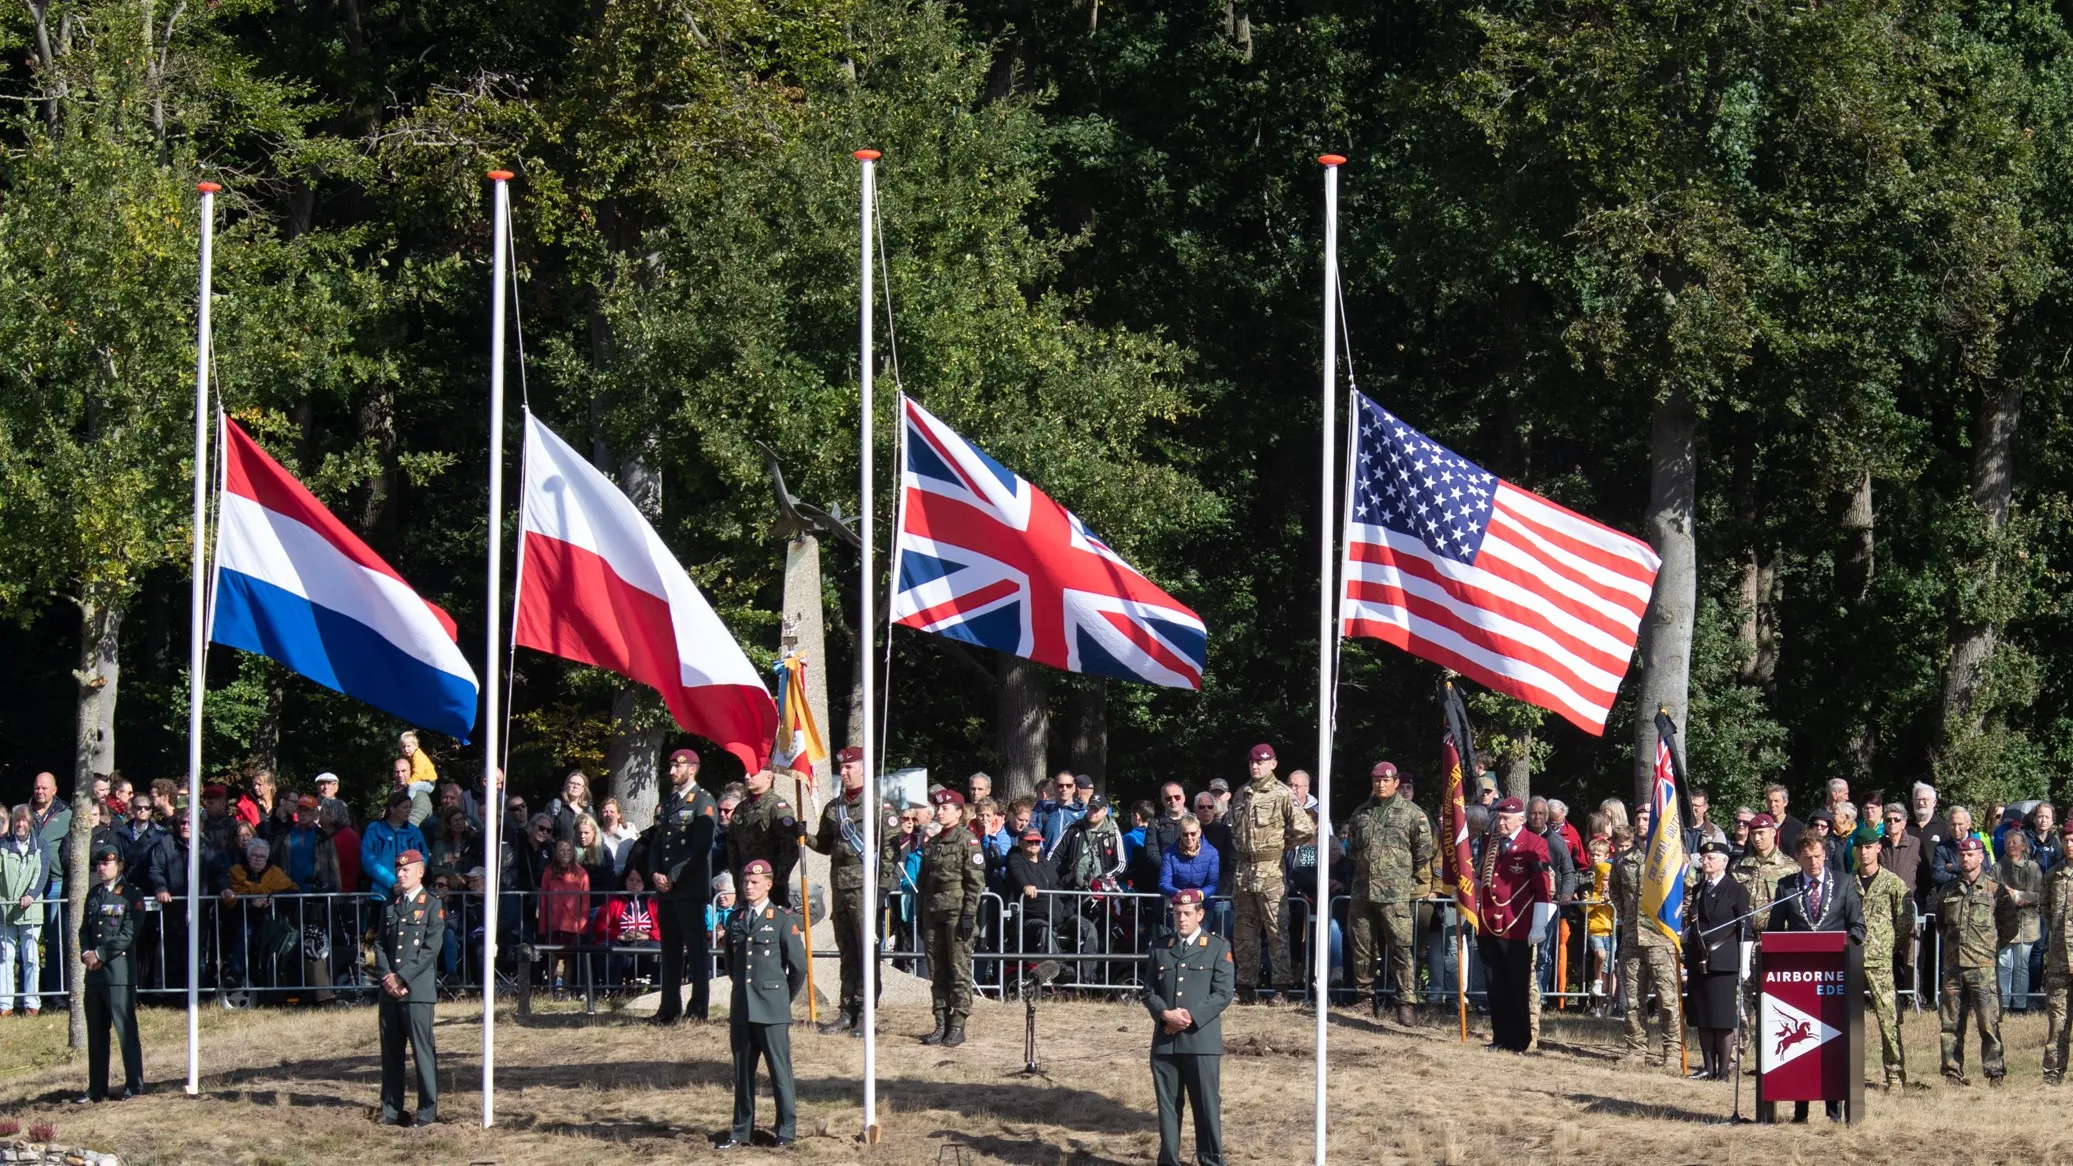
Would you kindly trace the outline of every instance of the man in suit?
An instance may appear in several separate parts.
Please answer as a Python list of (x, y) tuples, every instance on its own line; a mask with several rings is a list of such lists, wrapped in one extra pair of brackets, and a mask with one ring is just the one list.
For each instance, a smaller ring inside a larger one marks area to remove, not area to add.
[(775, 873), (767, 859), (748, 860), (743, 869), (741, 902), (725, 922), (725, 944), (733, 981), (729, 1018), (734, 1074), (734, 1112), (731, 1133), (715, 1142), (720, 1150), (749, 1145), (753, 1139), (755, 1070), (759, 1059), (767, 1063), (776, 1103), (775, 1143), (780, 1148), (792, 1145), (796, 1138), (796, 1096), (789, 1046), (792, 1001), (805, 982), (806, 958), (798, 917), (771, 901)]
[[(1525, 807), (1519, 798), (1506, 798), (1495, 805), (1496, 833), (1486, 841), (1478, 864), (1477, 909), (1479, 920), (1478, 950), (1483, 960), (1493, 1035), (1491, 1047), (1522, 1053), (1530, 1047), (1529, 996), (1533, 971), (1532, 941), (1537, 906), (1552, 903), (1554, 888), (1546, 842), (1525, 828)], [(1544, 927), (1546, 911), (1538, 922)]]
[(422, 885), (426, 859), (417, 849), (407, 849), (395, 858), (393, 890), (384, 905), (376, 949), (376, 970), (382, 991), (377, 1012), (381, 1055), (381, 1125), (403, 1125), (404, 1057), (407, 1042), (415, 1060), (419, 1102), (413, 1123), (421, 1126), (437, 1123), (437, 1075), (433, 1025), (436, 996), (435, 968), (445, 937), (444, 910), (439, 896), (426, 892)]
[[(1802, 832), (1796, 849), (1800, 872), (1780, 881), (1765, 930), (1775, 931), (1844, 931), (1853, 944), (1862, 945), (1867, 934), (1856, 880), (1828, 868), (1826, 840), (1816, 831)], [(1826, 1112), (1831, 1120), (1842, 1120), (1841, 1102), (1826, 1102)], [(1806, 1122), (1809, 1105), (1800, 1101), (1795, 1104), (1794, 1122)]]
[(1171, 898), (1175, 931), (1156, 942), (1147, 955), (1144, 1001), (1155, 1022), (1150, 1059), (1157, 1103), (1161, 1143), (1158, 1166), (1179, 1166), (1180, 1117), (1183, 1101), (1193, 1114), (1198, 1166), (1221, 1166), (1220, 1090), (1221, 1014), (1236, 995), (1232, 949), (1224, 940), (1203, 928), (1204, 902), (1201, 890), (1188, 887)]

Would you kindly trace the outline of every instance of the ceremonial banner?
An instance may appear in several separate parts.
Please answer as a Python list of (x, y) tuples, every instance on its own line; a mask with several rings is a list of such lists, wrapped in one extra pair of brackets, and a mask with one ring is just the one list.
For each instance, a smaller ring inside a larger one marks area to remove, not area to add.
[(1206, 630), (1198, 616), (1155, 585), (1107, 546), (1075, 515), (993, 459), (911, 400), (903, 397), (903, 455), (892, 622), (1066, 669), (1159, 685), (1199, 689), (1206, 653)]
[(1466, 711), (1458, 692), (1449, 680), (1441, 685), (1446, 723), (1441, 750), (1443, 827), (1446, 831), (1446, 843), (1441, 851), (1443, 878), (1453, 890), (1464, 933), (1480, 927), (1476, 906), (1475, 872), (1466, 815), (1464, 759), (1474, 757)]
[(1381, 639), (1519, 700), (1549, 709), (1589, 732), (1600, 735), (1634, 648), (1661, 559), (1644, 543), (1501, 480), (1432, 441), (1362, 394), (1355, 393), (1341, 617), (1343, 634)]
[(1684, 844), (1684, 814), (1674, 746), (1675, 728), (1666, 713), (1657, 713), (1657, 752), (1651, 786), (1651, 822), (1644, 853), (1640, 909), (1642, 924), (1650, 926), (1681, 948), (1688, 859)]
[(274, 659), (299, 674), (413, 724), (466, 740), (477, 717), (478, 678), (457, 647), (454, 620), (421, 596), (233, 421), (219, 420), (224, 452), (214, 577), (211, 640)]
[(631, 500), (585, 459), (528, 412), (526, 416), (519, 595), (512, 643), (605, 669), (657, 689), (679, 726), (721, 745), (740, 744), (752, 750), (759, 765), (767, 763), (778, 721), (776, 706), (758, 673), (694, 583)]
[(808, 703), (805, 680), (806, 660), (794, 652), (772, 667), (778, 682), (779, 725), (772, 760), (773, 765), (786, 766), (809, 779), (813, 777), (816, 766), (828, 759), (828, 753)]

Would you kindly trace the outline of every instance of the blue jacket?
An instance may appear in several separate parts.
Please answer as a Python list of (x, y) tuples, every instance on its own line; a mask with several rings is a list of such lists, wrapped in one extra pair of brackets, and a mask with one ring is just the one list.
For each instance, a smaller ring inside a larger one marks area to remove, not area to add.
[(414, 849), (422, 853), (428, 852), (428, 847), (418, 827), (406, 824), (400, 827), (392, 826), (384, 817), (370, 823), (363, 836), (361, 850), (362, 871), (371, 884), (371, 899), (384, 902), (395, 881), (396, 858), (404, 851)]
[(1048, 800), (1039, 803), (1033, 812), (1032, 823), (1043, 835), (1043, 853), (1047, 858), (1052, 855), (1067, 829), (1085, 817), (1085, 807), (1076, 798), (1066, 803)]
[(1181, 855), (1177, 846), (1166, 849), (1161, 862), (1160, 891), (1169, 898), (1182, 889), (1199, 889), (1207, 896), (1214, 896), (1218, 890), (1221, 871), (1219, 855), (1215, 847), (1204, 843), (1193, 858)]

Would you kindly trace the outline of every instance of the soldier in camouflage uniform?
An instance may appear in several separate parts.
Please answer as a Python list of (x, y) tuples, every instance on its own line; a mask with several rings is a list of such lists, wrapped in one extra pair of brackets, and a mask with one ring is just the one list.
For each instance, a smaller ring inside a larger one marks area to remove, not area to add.
[(1626, 1011), (1624, 1024), (1625, 1060), (1637, 1063), (1647, 1060), (1646, 1018), (1650, 996), (1655, 998), (1660, 1019), (1662, 1063), (1675, 1067), (1680, 1063), (1681, 1019), (1681, 993), (1677, 944), (1657, 927), (1642, 925), (1641, 896), (1646, 853), (1639, 835), (1613, 860), (1608, 889), (1619, 928), (1620, 980), (1626, 990)]
[(1751, 921), (1755, 930), (1761, 932), (1769, 927), (1769, 906), (1775, 899), (1777, 886), (1782, 879), (1798, 873), (1798, 865), (1776, 848), (1776, 824), (1769, 814), (1759, 813), (1752, 817), (1748, 852), (1731, 867), (1730, 876), (1743, 884), (1748, 894), (1751, 908), (1758, 912)]
[(1984, 846), (1977, 837), (1967, 836), (1958, 841), (1959, 876), (1942, 887), (1935, 901), (1942, 958), (1940, 982), (1941, 1062), (1946, 1082), (1961, 1085), (1971, 1084), (1963, 1074), (1964, 1038), (1968, 1018), (1978, 1023), (1982, 1065), (1991, 1084), (1999, 1084), (2005, 1073), (2000, 1027), (2000, 1012), (1996, 958), (1999, 947), (2008, 942), (2016, 931), (2016, 907), (2004, 888), (1983, 873)]
[[(1371, 797), (1353, 812), (1348, 825), (1347, 856), (1355, 868), (1350, 907), (1350, 970), (1359, 998), (1371, 996), (1375, 956), (1375, 931), (1383, 933), (1383, 959), (1393, 966), (1396, 988), (1396, 1016), (1400, 1025), (1414, 1024), (1413, 1002), (1416, 997), (1412, 900), (1423, 888), (1420, 878), (1437, 851), (1432, 826), (1421, 809), (1401, 794), (1396, 766), (1383, 760), (1371, 769)], [(1382, 1004), (1377, 996), (1372, 1007), (1379, 1016)]]
[(1909, 891), (1897, 876), (1881, 867), (1883, 839), (1867, 835), (1858, 842), (1858, 878), (1866, 935), (1863, 948), (1863, 964), (1870, 1007), (1879, 1027), (1884, 1084), (1889, 1089), (1906, 1084), (1905, 1058), (1895, 992), (1894, 968), (1896, 948), (1904, 954), (1914, 935), (1914, 917)]
[(1275, 986), (1292, 992), (1297, 984), (1282, 919), (1286, 890), (1281, 868), (1284, 851), (1309, 841), (1316, 831), (1308, 813), (1295, 804), (1291, 790), (1275, 777), (1276, 755), (1270, 745), (1258, 744), (1249, 751), (1250, 781), (1232, 796), (1228, 818), (1233, 841), (1234, 942), (1238, 1003), (1255, 1003), (1260, 963), (1259, 934), (1266, 931)]
[(793, 908), (791, 875), (799, 859), (800, 828), (792, 805), (772, 788), (776, 774), (768, 768), (745, 762), (747, 794), (736, 806), (726, 829), (727, 864), (739, 888), (747, 863), (758, 858), (770, 863), (774, 873), (773, 901), (782, 907)]
[(957, 791), (944, 789), (931, 796), (936, 807), (938, 832), (923, 844), (919, 885), (925, 947), (931, 975), (935, 1029), (921, 1040), (926, 1045), (961, 1046), (973, 997), (972, 953), (980, 896), (984, 889), (986, 868), (982, 843), (962, 823), (964, 799)]
[[(2073, 932), (2073, 861), (2063, 861), (2055, 866), (2046, 884), (2042, 924), (2046, 930), (2045, 985), (2048, 1027), (2043, 1057), (2043, 1076), (2047, 1084), (2060, 1085), (2068, 1063), (2069, 1041), (2069, 989), (2073, 989)], [(2073, 846), (2073, 818), (2062, 829), (2062, 839)]]
[[(818, 1032), (827, 1035), (848, 1031), (855, 1037), (862, 1037), (862, 934), (864, 882), (863, 845), (864, 784), (861, 748), (849, 747), (836, 753), (842, 792), (823, 809), (817, 833), (806, 838), (806, 845), (829, 858), (829, 880), (833, 897), (831, 920), (840, 958), (840, 996), (837, 1016), (819, 1026)], [(880, 830), (877, 890), (881, 896), (896, 884), (896, 833)], [(882, 994), (882, 979), (877, 982)]]

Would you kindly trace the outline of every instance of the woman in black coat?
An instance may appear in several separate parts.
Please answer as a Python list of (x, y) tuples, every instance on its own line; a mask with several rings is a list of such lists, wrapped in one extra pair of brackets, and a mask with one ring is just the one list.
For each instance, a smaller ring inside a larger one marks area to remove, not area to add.
[(1726, 874), (1728, 845), (1711, 839), (1700, 846), (1701, 877), (1687, 902), (1684, 948), (1687, 964), (1687, 1020), (1698, 1032), (1703, 1061), (1695, 1079), (1722, 1079), (1731, 1073), (1735, 1059), (1742, 943), (1752, 936), (1751, 922), (1746, 916), (1750, 908), (1746, 888)]

